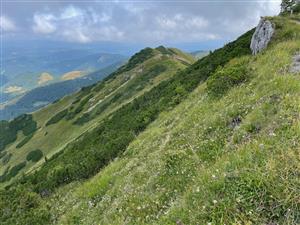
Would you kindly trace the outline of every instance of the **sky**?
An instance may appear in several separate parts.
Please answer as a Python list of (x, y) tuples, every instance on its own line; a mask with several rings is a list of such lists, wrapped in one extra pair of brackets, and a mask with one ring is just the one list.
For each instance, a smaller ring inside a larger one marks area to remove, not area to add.
[(71, 1), (67, 0), (63, 1), (52, 0), (46, 1), (30, 0), (2, 0), (0, 21), (1, 33), (4, 43), (12, 40), (31, 41), (57, 41), (82, 45), (87, 45), (95, 43), (112, 43), (125, 44), (133, 46), (153, 46), (162, 45), (178, 47), (188, 51), (204, 49), (212, 49), (224, 44), (257, 25), (261, 16), (270, 16), (278, 14), (280, 9), (280, 0), (257, 0), (184, 0), (156, 0), (148, 1), (144, 0), (120, 1)]

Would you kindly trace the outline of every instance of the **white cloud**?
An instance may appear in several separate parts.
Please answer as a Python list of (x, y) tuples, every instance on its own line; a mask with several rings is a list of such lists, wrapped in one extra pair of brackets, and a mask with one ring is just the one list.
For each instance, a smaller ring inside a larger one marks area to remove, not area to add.
[(91, 41), (90, 37), (89, 37), (85, 34), (84, 33), (81, 29), (66, 29), (62, 34), (68, 41), (72, 41), (82, 43), (87, 43)]
[(66, 7), (62, 12), (60, 16), (60, 19), (70, 19), (78, 17), (80, 17), (84, 16), (84, 12), (79, 8), (75, 7), (71, 5), (71, 6)]
[(2, 31), (15, 31), (17, 29), (15, 24), (14, 21), (6, 16), (0, 16), (0, 26)]
[(200, 29), (208, 26), (208, 24), (209, 24), (207, 20), (201, 17), (197, 16), (185, 16), (181, 14), (176, 14), (172, 17), (166, 15), (157, 17), (156, 20), (159, 26), (163, 29), (178, 29), (187, 28)]
[(32, 28), (34, 32), (44, 34), (48, 34), (52, 33), (56, 31), (55, 18), (52, 14), (35, 14), (33, 20), (34, 20), (34, 24)]
[(177, 2), (148, 2), (136, 4), (119, 2), (117, 3), (100, 3), (78, 4), (74, 2), (72, 5), (68, 4), (54, 8), (48, 8), (43, 11), (35, 12), (33, 19), (34, 24), (33, 29), (36, 33), (45, 34), (51, 34), (51, 37), (58, 39), (84, 43), (96, 41), (116, 41), (153, 43), (169, 41), (176, 42), (199, 42), (207, 40), (224, 39), (228, 40), (234, 38), (253, 27), (258, 23), (260, 16), (273, 15), (277, 13), (279, 8), (279, 4), (272, 1), (260, 2), (240, 1), (242, 2), (226, 2), (218, 1), (218, 3), (202, 2), (191, 2), (187, 3)]

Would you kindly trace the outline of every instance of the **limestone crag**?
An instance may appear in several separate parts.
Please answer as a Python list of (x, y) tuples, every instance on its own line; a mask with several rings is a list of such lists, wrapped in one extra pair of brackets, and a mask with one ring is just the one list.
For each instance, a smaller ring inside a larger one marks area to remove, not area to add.
[(274, 32), (274, 28), (271, 22), (268, 20), (264, 18), (262, 18), (259, 23), (252, 37), (250, 47), (252, 51), (252, 54), (255, 55), (262, 51), (262, 50), (266, 48), (272, 37)]

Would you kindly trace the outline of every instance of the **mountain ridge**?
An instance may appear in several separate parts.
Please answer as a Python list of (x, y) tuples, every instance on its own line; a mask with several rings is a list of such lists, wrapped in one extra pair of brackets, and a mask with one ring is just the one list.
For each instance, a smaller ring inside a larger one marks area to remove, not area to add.
[[(72, 140), (81, 133), (98, 124), (94, 122), (102, 119), (109, 115), (110, 113), (133, 100), (136, 95), (139, 95), (171, 76), (180, 69), (186, 67), (186, 62), (183, 64), (181, 61), (169, 56), (165, 56), (155, 49), (151, 50), (153, 55), (145, 60), (143, 58), (137, 67), (130, 65), (130, 68), (123, 66), (97, 84), (82, 88), (80, 92), (66, 97), (40, 110), (33, 114), (33, 120), (37, 122), (37, 129), (29, 141), (24, 137), (27, 142), (19, 148), (18, 145), (23, 142), (21, 138), (17, 138), (13, 145), (9, 143), (8, 151), (14, 155), (15, 154), (22, 156), (24, 152), (36, 149), (41, 149), (47, 153), (49, 150), (54, 153), (64, 146), (68, 141)], [(61, 137), (58, 137), (55, 130), (60, 129)], [(186, 61), (191, 60), (195, 60), (189, 56), (186, 56)], [(6, 172), (3, 166), (2, 173)]]

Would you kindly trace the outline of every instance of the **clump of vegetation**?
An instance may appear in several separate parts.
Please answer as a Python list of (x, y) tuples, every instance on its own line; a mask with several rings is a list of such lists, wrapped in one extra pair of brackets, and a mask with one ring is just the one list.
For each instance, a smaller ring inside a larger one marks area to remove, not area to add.
[(88, 102), (93, 96), (93, 94), (89, 94), (89, 95), (85, 97), (80, 101), (78, 106), (73, 110), (70, 110), (65, 116), (66, 119), (69, 120), (73, 119), (73, 118), (83, 110), (85, 106)]
[(7, 153), (9, 154), (5, 153), (2, 158), (2, 163), (3, 165), (7, 164), (10, 160), (12, 156), (12, 153)]
[(249, 72), (247, 67), (248, 65), (249, 58), (245, 57), (244, 58), (236, 59), (233, 60), (224, 67), (219, 69), (208, 79), (207, 83), (207, 87), (208, 93), (214, 96), (221, 96), (226, 93), (229, 89), (235, 86), (240, 84), (245, 81), (249, 78)]
[(39, 149), (34, 150), (32, 151), (27, 154), (26, 159), (28, 161), (36, 162), (40, 160), (43, 156), (43, 152)]
[(25, 136), (27, 136), (31, 134), (36, 131), (37, 127), (37, 123), (33, 120), (32, 115), (28, 114), (24, 114), (16, 118), (11, 121), (0, 121), (0, 151), (4, 149), (7, 145), (13, 142), (17, 139), (17, 135), (18, 131), (22, 131)]
[(26, 165), (26, 161), (24, 161), (11, 168), (9, 173), (8, 175), (9, 177), (13, 177), (17, 175), (21, 169), (23, 169)]
[(17, 175), (20, 171), (21, 170), (26, 166), (26, 161), (24, 161), (22, 162), (11, 168), (12, 169), (7, 168), (3, 175), (0, 176), (0, 182), (3, 182), (8, 181)]
[(2, 151), (4, 152), (0, 152), (0, 159), (4, 157), (7, 153), (7, 151)]
[(34, 133), (32, 133), (27, 136), (21, 141), (16, 145), (16, 148), (20, 148), (26, 144), (30, 139), (31, 141), (31, 139), (34, 135)]
[(54, 124), (58, 122), (64, 118), (68, 113), (68, 109), (65, 109), (61, 111), (48, 120), (45, 126), (50, 126), (48, 125)]

